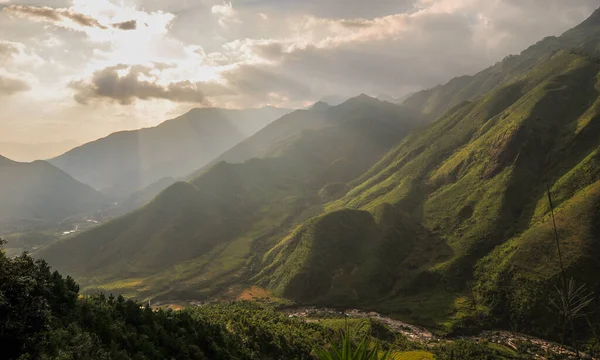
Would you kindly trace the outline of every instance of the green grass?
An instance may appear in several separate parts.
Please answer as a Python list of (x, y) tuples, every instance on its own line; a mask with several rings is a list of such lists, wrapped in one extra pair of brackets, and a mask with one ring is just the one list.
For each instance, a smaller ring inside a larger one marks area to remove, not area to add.
[(407, 352), (396, 352), (392, 353), (391, 358), (391, 359), (396, 360), (434, 360), (435, 358), (433, 354), (425, 351), (411, 351)]

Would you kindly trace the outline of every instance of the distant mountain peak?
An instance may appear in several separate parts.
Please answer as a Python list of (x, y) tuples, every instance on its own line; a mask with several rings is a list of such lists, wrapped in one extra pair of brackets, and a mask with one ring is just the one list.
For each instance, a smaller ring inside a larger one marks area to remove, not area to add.
[(313, 104), (313, 105), (309, 107), (309, 111), (310, 110), (320, 111), (325, 110), (331, 107), (332, 106), (323, 101), (318, 101)]
[(355, 97), (354, 99), (365, 100), (379, 100), (375, 98), (368, 95), (364, 93), (361, 93), (361, 94)]
[(350, 98), (340, 105), (340, 106), (357, 104), (378, 104), (382, 103), (382, 101), (378, 99), (363, 93), (355, 97)]

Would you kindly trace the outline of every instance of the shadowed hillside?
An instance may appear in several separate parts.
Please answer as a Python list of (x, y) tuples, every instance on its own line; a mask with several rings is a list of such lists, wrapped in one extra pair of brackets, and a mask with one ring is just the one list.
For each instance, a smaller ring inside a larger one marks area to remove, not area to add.
[(38, 161), (31, 163), (19, 163), (0, 156), (0, 202), (2, 206), (0, 210), (0, 223), (18, 220), (33, 219), (49, 221), (57, 221), (72, 215), (96, 210), (105, 203), (103, 196), (92, 188), (77, 181), (64, 172), (44, 161)]

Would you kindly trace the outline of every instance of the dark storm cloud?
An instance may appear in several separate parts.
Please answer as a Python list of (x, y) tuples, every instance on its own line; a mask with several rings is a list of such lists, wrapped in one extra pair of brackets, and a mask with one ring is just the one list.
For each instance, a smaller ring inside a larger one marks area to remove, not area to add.
[(0, 75), (0, 95), (11, 95), (16, 93), (30, 90), (30, 85), (24, 80), (7, 77)]
[[(117, 102), (124, 105), (132, 104), (136, 99), (146, 100), (149, 99), (166, 99), (175, 102), (200, 103), (205, 103), (205, 98), (204, 94), (200, 89), (200, 84), (194, 83), (187, 81), (176, 82), (165, 85), (146, 80), (140, 80), (140, 75), (151, 76), (151, 72), (154, 68), (147, 67), (139, 65), (134, 66), (122, 65), (118, 65), (100, 70), (94, 73), (91, 79), (73, 82), (69, 86), (76, 91), (74, 99), (81, 104), (87, 104), (89, 101), (103, 99)], [(127, 71), (126, 75), (120, 76), (118, 71)]]
[(127, 21), (119, 23), (112, 24), (112, 27), (122, 30), (135, 30), (137, 27), (137, 21), (135, 20), (129, 20), (131, 21)]

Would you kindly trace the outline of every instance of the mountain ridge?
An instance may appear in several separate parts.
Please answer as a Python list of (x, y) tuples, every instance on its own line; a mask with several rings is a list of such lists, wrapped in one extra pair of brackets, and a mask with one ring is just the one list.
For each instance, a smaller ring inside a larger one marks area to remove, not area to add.
[(78, 147), (64, 154), (50, 160), (50, 162), (69, 173), (79, 180), (111, 196), (122, 199), (166, 176), (182, 177), (201, 167), (229, 148), (288, 111), (287, 109), (266, 108), (243, 110), (231, 110), (215, 108), (203, 108), (192, 110), (185, 114), (174, 119), (168, 120), (154, 127), (118, 132)]
[[(254, 138), (263, 139), (261, 133), (273, 131), (268, 127), (279, 128), (294, 125), (259, 158), (246, 159), (238, 164), (219, 161), (206, 167), (188, 182), (177, 182), (166, 189), (142, 208), (91, 230), (42, 249), (38, 255), (46, 259), (59, 268), (78, 275), (88, 287), (113, 287), (122, 277), (142, 279), (139, 284), (128, 288), (138, 296), (161, 296), (167, 284), (171, 284), (172, 291), (183, 294), (195, 291), (192, 284), (214, 282), (203, 291), (215, 291), (233, 279), (244, 277), (246, 264), (256, 263), (252, 248), (267, 248), (276, 241), (275, 237), (292, 223), (300, 223), (320, 210), (322, 188), (332, 184), (327, 190), (349, 181), (363, 171), (395, 142), (420, 125), (419, 118), (395, 105), (370, 99), (361, 98), (323, 112), (300, 110), (281, 118), (258, 133)], [(79, 257), (64, 258), (66, 248), (79, 253)], [(314, 126), (304, 130), (305, 124), (296, 127), (296, 120), (304, 120)], [(208, 296), (201, 291), (195, 296)]]

